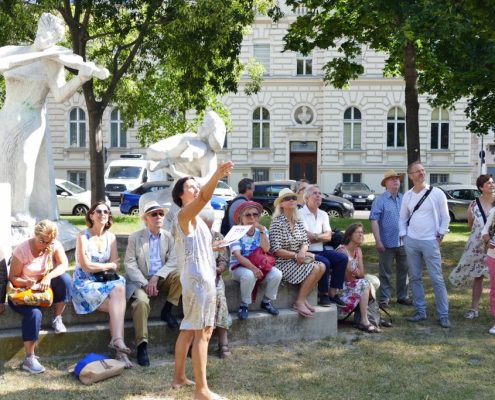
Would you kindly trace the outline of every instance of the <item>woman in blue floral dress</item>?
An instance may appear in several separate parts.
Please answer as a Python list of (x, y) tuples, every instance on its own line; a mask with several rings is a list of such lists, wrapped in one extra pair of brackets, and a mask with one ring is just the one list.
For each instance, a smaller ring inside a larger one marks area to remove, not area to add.
[(109, 322), (111, 338), (109, 347), (116, 351), (116, 359), (123, 361), (128, 369), (133, 366), (127, 356), (130, 352), (124, 341), (124, 320), (126, 307), (125, 292), (125, 278), (116, 274), (119, 262), (115, 235), (108, 231), (113, 222), (110, 209), (104, 202), (98, 202), (92, 205), (86, 216), (87, 229), (81, 232), (77, 239), (76, 248), (76, 268), (73, 275), (72, 301), (77, 314), (86, 314), (96, 311), (107, 312), (109, 316)]

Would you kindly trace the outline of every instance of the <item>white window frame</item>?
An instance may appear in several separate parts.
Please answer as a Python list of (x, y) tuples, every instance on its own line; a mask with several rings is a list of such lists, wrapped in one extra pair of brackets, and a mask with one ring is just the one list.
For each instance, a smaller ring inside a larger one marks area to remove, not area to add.
[[(265, 106), (259, 106), (254, 109), (252, 116), (252, 134), (251, 138), (252, 142), (252, 149), (266, 149), (270, 148), (270, 133), (271, 129), (270, 120), (270, 112)], [(264, 132), (263, 128), (265, 124), (268, 124), (268, 146), (263, 146), (264, 138)], [(260, 128), (259, 137), (259, 143), (254, 143), (255, 124), (259, 124), (259, 130)], [(263, 119), (263, 110), (266, 110), (268, 114), (268, 119)], [(259, 119), (255, 119), (254, 114), (259, 108)]]
[[(450, 146), (450, 119), (449, 121), (450, 116), (448, 110), (440, 107), (433, 110), (431, 115), (430, 144), (430, 150), (448, 150)], [(447, 124), (447, 129), (448, 133), (447, 138), (447, 147), (442, 147), (441, 139), (442, 131), (442, 127)], [(433, 143), (433, 137), (432, 132), (434, 128), (433, 125), (435, 122), (437, 125), (437, 143)], [(433, 114), (438, 110), (438, 119), (433, 119)], [(447, 119), (443, 119), (443, 115), (445, 112), (447, 115)]]
[[(343, 122), (344, 120), (343, 141), (343, 149), (359, 150), (363, 149), (362, 148), (362, 113), (360, 109), (354, 106), (349, 106), (344, 112), (344, 117)], [(346, 146), (346, 125), (350, 127), (350, 146)], [(355, 137), (356, 135), (357, 125), (360, 131), (359, 144)], [(351, 118), (346, 118), (345, 113), (351, 108)], [(355, 118), (355, 110), (359, 111), (361, 118)]]
[[(83, 170), (68, 170), (67, 173), (67, 180), (85, 189), (87, 189), (87, 171)], [(71, 174), (75, 174), (75, 182), (72, 178)]]
[[(296, 76), (312, 76), (314, 71), (313, 66), (313, 54), (311, 53), (306, 56), (305, 56), (301, 53), (296, 53)], [(303, 70), (302, 73), (298, 73), (298, 64), (301, 60), (303, 66)], [(311, 66), (311, 71), (309, 74), (307, 71), (308, 66), (308, 62), (310, 62)]]
[[(110, 114), (110, 144), (109, 142), (111, 148), (127, 148), (127, 133), (125, 127), (124, 122), (121, 117), (120, 109), (114, 108)], [(113, 145), (114, 140), (114, 126), (116, 129), (115, 133), (116, 135), (116, 146)], [(123, 142), (122, 138), (125, 137), (125, 143), (121, 143)], [(115, 117), (116, 112), (116, 119)]]
[[(395, 106), (388, 110), (387, 116), (387, 123), (386, 138), (386, 142), (387, 148), (404, 149), (406, 146), (406, 141), (407, 139), (405, 113), (401, 107)], [(394, 142), (391, 147), (388, 143), (388, 130), (389, 124), (393, 124), (394, 130)], [(399, 126), (403, 126), (404, 138), (403, 137), (404, 146), (398, 146), (398, 136)], [(404, 114), (404, 119), (399, 119), (398, 114), (399, 110)], [(392, 119), (389, 118), (389, 115), (392, 110), (394, 113), (394, 118)]]
[[(86, 118), (86, 114), (85, 110), (80, 107), (73, 107), (69, 112), (69, 122), (68, 139), (69, 147), (76, 148), (86, 148), (87, 139), (86, 129), (87, 125)], [(73, 125), (75, 127), (76, 141), (74, 144), (72, 141), (72, 129)], [(76, 118), (72, 120), (71, 115), (73, 111), (76, 111)], [(82, 136), (84, 139), (84, 143), (82, 144)]]
[(257, 43), (253, 45), (253, 56), (257, 62), (264, 66), (264, 71), (263, 75), (270, 75), (271, 65), (271, 47), (269, 43)]

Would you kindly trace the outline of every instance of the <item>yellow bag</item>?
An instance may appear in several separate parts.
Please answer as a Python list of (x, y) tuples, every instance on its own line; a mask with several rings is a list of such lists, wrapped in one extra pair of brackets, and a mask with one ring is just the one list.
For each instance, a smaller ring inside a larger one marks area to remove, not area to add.
[(15, 288), (10, 281), (7, 287), (7, 293), (9, 298), (14, 305), (25, 305), (29, 306), (50, 307), (53, 302), (53, 292), (51, 288), (49, 288), (44, 291), (38, 291), (30, 289), (22, 288)]

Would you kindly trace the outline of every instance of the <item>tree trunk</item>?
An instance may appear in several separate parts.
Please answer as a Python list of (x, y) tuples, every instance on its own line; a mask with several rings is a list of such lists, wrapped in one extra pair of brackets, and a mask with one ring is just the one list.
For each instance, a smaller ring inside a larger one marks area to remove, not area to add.
[(89, 123), (89, 142), (90, 164), (91, 186), (91, 203), (105, 199), (104, 168), (104, 155), (103, 136), (101, 128), (103, 111), (98, 104), (91, 108), (87, 102)]
[[(405, 94), (406, 116), (407, 148), (407, 163), (408, 165), (416, 161), (421, 160), (420, 153), (419, 122), (419, 105), (417, 87), (417, 72), (415, 64), (415, 51), (414, 44), (410, 41), (408, 41), (404, 50), (405, 82)], [(412, 187), (411, 181), (408, 187)]]

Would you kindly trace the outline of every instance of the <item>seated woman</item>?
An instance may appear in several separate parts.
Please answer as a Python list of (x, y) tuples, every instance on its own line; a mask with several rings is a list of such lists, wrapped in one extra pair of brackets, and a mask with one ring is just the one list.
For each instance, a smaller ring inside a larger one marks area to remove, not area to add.
[[(55, 317), (52, 325), (56, 334), (63, 333), (67, 331), (62, 321), (62, 315), (66, 303), (70, 300), (71, 277), (66, 273), (68, 266), (68, 260), (60, 242), (56, 240), (57, 234), (57, 226), (52, 221), (42, 220), (34, 226), (34, 237), (22, 243), (14, 250), (10, 267), (9, 280), (15, 288), (32, 288), (35, 284), (41, 290), (46, 290), (48, 286), (52, 288)], [(22, 334), (24, 343), (25, 359), (22, 365), (22, 369), (34, 374), (46, 371), (34, 353), (41, 327), (42, 313), (40, 307), (24, 305), (14, 305), (9, 298), (9, 304), (12, 309), (23, 316), (22, 325)]]
[(270, 240), (271, 250), (277, 259), (276, 267), (282, 272), (283, 280), (292, 284), (301, 284), (297, 298), (293, 306), (294, 311), (305, 318), (313, 316), (315, 309), (309, 302), (307, 298), (325, 272), (324, 264), (315, 260), (314, 254), (308, 252), (309, 242), (304, 224), (299, 215), (297, 208), (297, 196), (291, 189), (283, 188), (274, 203), (276, 207), (270, 227)]
[[(232, 320), (229, 313), (225, 293), (225, 285), (221, 275), (225, 270), (229, 261), (226, 247), (213, 247), (216, 267), (216, 298), (215, 327), (218, 337), (219, 358), (228, 358), (231, 354), (228, 343), (228, 330), (232, 324)], [(213, 208), (207, 206), (200, 212), (200, 217), (208, 227), (212, 235), (213, 246), (224, 239), (222, 234), (211, 229), (215, 219)]]
[(243, 320), (248, 319), (248, 307), (251, 303), (253, 290), (258, 280), (265, 286), (265, 294), (260, 307), (272, 315), (277, 316), (280, 312), (272, 305), (272, 300), (275, 300), (282, 277), (281, 271), (274, 267), (264, 276), (263, 271), (248, 258), (257, 248), (261, 247), (263, 251), (267, 253), (270, 249), (268, 229), (259, 223), (260, 215), (263, 209), (259, 203), (252, 201), (245, 201), (239, 205), (234, 214), (234, 222), (240, 225), (252, 225), (248, 231), (240, 240), (235, 242), (230, 245), (231, 255), (230, 267), (232, 278), (240, 283), (241, 299), (241, 303), (238, 312), (238, 319)]
[(72, 300), (77, 314), (87, 314), (96, 310), (108, 313), (111, 338), (109, 347), (117, 352), (115, 358), (124, 362), (127, 368), (131, 368), (132, 364), (126, 356), (131, 353), (124, 341), (124, 319), (126, 307), (125, 290), (125, 278), (116, 274), (119, 262), (115, 235), (107, 231), (113, 223), (110, 209), (102, 200), (91, 206), (86, 215), (86, 224), (88, 228), (79, 234), (76, 244), (76, 266), (73, 276), (73, 285)]
[(361, 330), (370, 333), (378, 332), (378, 328), (371, 324), (368, 318), (367, 310), (371, 287), (369, 282), (364, 278), (365, 274), (361, 246), (364, 241), (364, 226), (358, 222), (350, 225), (346, 230), (344, 236), (343, 244), (336, 250), (348, 256), (348, 263), (345, 275), (344, 285), (340, 297), (346, 306), (338, 309), (338, 315), (340, 320), (349, 315), (359, 304), (359, 308), (361, 315), (361, 322), (355, 326)]

